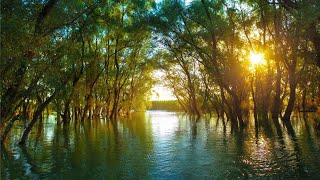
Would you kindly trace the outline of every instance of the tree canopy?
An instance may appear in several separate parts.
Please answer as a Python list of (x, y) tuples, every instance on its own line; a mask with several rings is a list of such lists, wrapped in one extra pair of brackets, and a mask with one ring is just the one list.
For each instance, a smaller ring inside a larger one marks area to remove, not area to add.
[(1, 31), (0, 92), (1, 96), (0, 119), (1, 143), (5, 139), (16, 120), (29, 122), (20, 143), (25, 142), (34, 124), (41, 119), (45, 111), (57, 114), (57, 123), (69, 124), (71, 120), (82, 121), (103, 117), (114, 120), (133, 111), (145, 110), (150, 104), (151, 89), (156, 82), (153, 71), (160, 70), (164, 72), (163, 83), (172, 90), (182, 108), (188, 113), (195, 116), (208, 113), (215, 113), (221, 117), (230, 119), (235, 126), (245, 126), (251, 109), (257, 122), (271, 117), (289, 121), (293, 111), (316, 111), (320, 104), (320, 2), (315, 0), (201, 0), (188, 3), (182, 0), (87, 0), (83, 1), (49, 0), (42, 1), (36, 0), (2, 0), (1, 5)]

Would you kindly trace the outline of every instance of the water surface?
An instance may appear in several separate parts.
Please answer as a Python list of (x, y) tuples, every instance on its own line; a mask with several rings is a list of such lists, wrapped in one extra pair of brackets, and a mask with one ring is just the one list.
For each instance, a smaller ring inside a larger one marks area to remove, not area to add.
[(221, 119), (213, 118), (192, 119), (187, 116), (178, 113), (159, 111), (149, 111), (145, 112), (134, 113), (128, 118), (123, 118), (116, 122), (100, 119), (75, 124), (73, 123), (68, 126), (57, 125), (54, 116), (49, 116), (49, 118), (34, 128), (25, 147), (17, 145), (23, 131), (24, 125), (15, 126), (9, 142), (1, 147), (1, 179), (30, 178), (34, 179), (53, 178), (72, 179), (152, 179), (156, 178), (167, 179), (206, 179), (226, 179), (263, 177), (284, 178), (307, 178), (311, 179), (320, 178), (319, 172), (320, 168), (320, 134), (316, 127), (314, 119), (293, 118), (291, 126), (271, 121), (262, 121), (256, 129), (252, 121), (245, 129), (233, 129), (228, 121), (224, 127)]

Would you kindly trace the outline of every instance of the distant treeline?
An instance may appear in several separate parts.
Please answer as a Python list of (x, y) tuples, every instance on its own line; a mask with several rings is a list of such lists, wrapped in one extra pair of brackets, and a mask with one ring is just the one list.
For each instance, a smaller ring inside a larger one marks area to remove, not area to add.
[(183, 110), (179, 104), (177, 100), (168, 100), (162, 101), (158, 100), (160, 101), (151, 101), (151, 105), (152, 104), (150, 108), (148, 109), (151, 110), (160, 110), (177, 111), (181, 111)]

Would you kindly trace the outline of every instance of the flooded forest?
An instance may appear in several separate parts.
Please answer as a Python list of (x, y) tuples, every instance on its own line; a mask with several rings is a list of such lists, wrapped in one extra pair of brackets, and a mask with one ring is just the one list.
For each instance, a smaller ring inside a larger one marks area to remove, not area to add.
[(319, 179), (320, 156), (320, 1), (316, 0), (74, 0), (1, 0), (0, 109), (0, 142), (1, 146), (0, 179), (17, 179), (21, 178), (36, 179), (132, 179), (231, 179), (264, 178)]

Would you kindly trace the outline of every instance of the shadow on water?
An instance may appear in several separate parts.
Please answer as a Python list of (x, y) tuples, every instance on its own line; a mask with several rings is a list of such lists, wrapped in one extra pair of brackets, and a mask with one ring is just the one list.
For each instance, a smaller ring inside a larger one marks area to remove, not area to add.
[(21, 150), (21, 155), (23, 156), (24, 160), (24, 166), (25, 174), (40, 174), (39, 170), (38, 170), (39, 168), (36, 163), (34, 159), (30, 153), (29, 151), (30, 151), (29, 149), (24, 146), (19, 146)]
[(298, 144), (298, 139), (292, 125), (291, 121), (283, 121), (283, 123), (285, 126), (287, 130), (288, 134), (294, 145), (294, 150), (296, 158), (296, 162), (297, 168), (298, 169), (297, 173), (299, 173), (298, 176), (302, 177), (306, 177), (307, 175), (303, 167), (304, 167), (303, 160), (301, 159), (302, 155), (301, 149), (299, 143)]

